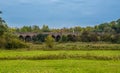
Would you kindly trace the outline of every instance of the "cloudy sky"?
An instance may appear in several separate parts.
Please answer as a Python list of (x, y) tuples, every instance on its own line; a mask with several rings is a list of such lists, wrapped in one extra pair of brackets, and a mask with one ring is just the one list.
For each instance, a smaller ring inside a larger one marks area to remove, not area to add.
[(53, 28), (69, 27), (76, 26), (93, 26), (97, 24), (104, 23), (102, 22), (107, 22), (118, 19), (120, 18), (120, 0), (0, 0), (0, 9), (3, 13), (2, 16), (6, 22), (7, 22), (9, 26), (14, 27), (20, 27), (26, 25), (39, 25), (40, 27), (44, 24), (46, 24)]

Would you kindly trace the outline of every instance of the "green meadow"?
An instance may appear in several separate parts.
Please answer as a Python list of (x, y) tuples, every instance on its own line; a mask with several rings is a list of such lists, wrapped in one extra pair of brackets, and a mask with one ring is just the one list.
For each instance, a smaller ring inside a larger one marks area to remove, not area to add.
[[(30, 48), (25, 48), (13, 50), (7, 50), (1, 49), (0, 52), (0, 73), (120, 73), (120, 52), (119, 48), (120, 46), (119, 44), (115, 44), (99, 43), (92, 44), (94, 43), (80, 43), (76, 42), (78, 43), (69, 43), (55, 44), (57, 45), (53, 47), (55, 48), (46, 48), (44, 44), (38, 45), (36, 45), (30, 44)], [(55, 49), (56, 48), (58, 49)]]
[(3, 73), (120, 73), (120, 61), (106, 61), (100, 60), (102, 61), (98, 60), (71, 60), (66, 59), (62, 60), (3, 60), (5, 61), (1, 60), (0, 63), (0, 72)]

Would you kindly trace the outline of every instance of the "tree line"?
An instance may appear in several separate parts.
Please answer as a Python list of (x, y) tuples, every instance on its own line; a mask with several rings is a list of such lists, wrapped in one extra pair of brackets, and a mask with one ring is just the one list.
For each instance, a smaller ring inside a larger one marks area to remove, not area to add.
[(68, 32), (76, 32), (80, 33), (84, 31), (95, 32), (110, 33), (117, 33), (115, 34), (120, 33), (120, 19), (116, 20), (118, 21), (112, 21), (108, 23), (104, 23), (97, 25), (96, 25), (92, 27), (93, 26), (89, 26), (83, 27), (77, 26), (70, 28), (64, 28), (66, 27), (59, 29), (55, 28), (57, 29), (53, 29), (51, 28), (50, 30), (49, 26), (44, 24), (41, 29), (40, 27), (36, 25), (30, 26), (24, 26), (21, 28), (15, 28), (15, 31), (18, 32), (61, 32), (59, 31)]
[[(41, 29), (40, 27), (36, 25), (30, 26), (24, 26), (20, 28), (12, 28), (8, 27), (6, 23), (2, 18), (1, 16), (0, 18), (0, 41), (1, 39), (0, 44), (0, 46), (6, 45), (4, 46), (9, 47), (15, 47), (10, 45), (11, 43), (11, 42), (15, 44), (15, 41), (19, 41), (18, 37), (17, 37), (12, 33), (17, 32), (35, 32), (40, 33), (45, 32), (49, 32), (64, 33), (75, 33), (79, 34), (77, 36), (72, 34), (67, 35), (63, 35), (59, 37), (56, 41), (57, 42), (107, 42), (116, 43), (120, 43), (120, 19), (118, 19), (118, 20), (105, 23), (100, 24), (98, 25), (92, 26), (80, 27), (82, 26), (77, 26), (69, 28), (55, 28), (53, 29), (48, 27), (50, 26), (46, 25), (43, 25)], [(34, 42), (42, 42), (40, 41), (45, 42), (45, 40), (47, 36), (45, 35), (39, 34), (38, 36), (33, 38)], [(1, 10), (0, 13), (1, 14), (2, 14)], [(52, 38), (54, 38), (53, 35)], [(5, 42), (6, 40), (6, 44)], [(7, 42), (8, 41), (10, 42)]]
[[(70, 34), (66, 36), (67, 35), (62, 35), (60, 40), (58, 41), (61, 42), (69, 42), (69, 41), (73, 42), (77, 41), (84, 42), (107, 42), (116, 43), (120, 43), (120, 19), (117, 19), (119, 20), (108, 22), (110, 23), (101, 23), (103, 24), (96, 25), (92, 27), (93, 26), (89, 26), (83, 27), (77, 26), (70, 28), (62, 28), (56, 29), (58, 28), (54, 29), (51, 28), (51, 30), (48, 25), (43, 25), (41, 29), (40, 27), (36, 25), (30, 26), (24, 26), (21, 28), (15, 28), (14, 31), (17, 32), (39, 32), (37, 33), (46, 32), (54, 32), (61, 33), (59, 32), (64, 33), (78, 33), (78, 35), (77, 36)], [(38, 39), (42, 37), (42, 39), (44, 35), (41, 34), (37, 36)], [(43, 38), (42, 40), (44, 40)]]

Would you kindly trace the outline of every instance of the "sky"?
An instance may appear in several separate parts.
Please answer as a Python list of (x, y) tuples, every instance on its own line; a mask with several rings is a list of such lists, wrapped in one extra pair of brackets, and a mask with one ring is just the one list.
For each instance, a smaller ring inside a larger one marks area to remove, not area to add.
[(13, 27), (19, 27), (33, 25), (37, 25), (41, 27), (42, 27), (43, 24), (45, 24), (52, 28), (72, 27), (77, 26), (85, 27), (86, 26), (93, 26), (101, 23), (108, 22), (119, 19), (120, 17), (120, 0), (0, 0), (0, 11), (1, 11), (4, 13), (1, 15), (3, 19), (7, 22), (8, 26)]

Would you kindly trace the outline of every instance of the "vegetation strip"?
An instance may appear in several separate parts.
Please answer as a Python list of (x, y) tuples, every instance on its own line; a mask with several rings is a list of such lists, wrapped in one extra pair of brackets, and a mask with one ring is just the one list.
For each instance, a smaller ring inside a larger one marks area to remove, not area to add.
[(57, 54), (53, 54), (51, 55), (46, 55), (32, 56), (22, 56), (8, 57), (10, 56), (6, 57), (0, 57), (0, 60), (49, 60), (62, 59), (83, 59), (96, 60), (120, 60), (120, 56), (100, 56), (88, 54), (84, 55), (74, 54), (75, 55), (61, 54), (55, 55)]

